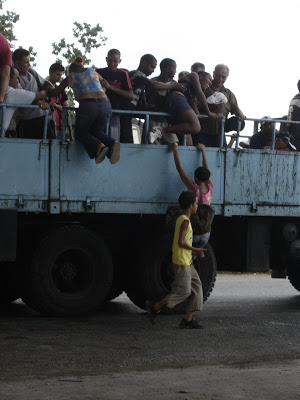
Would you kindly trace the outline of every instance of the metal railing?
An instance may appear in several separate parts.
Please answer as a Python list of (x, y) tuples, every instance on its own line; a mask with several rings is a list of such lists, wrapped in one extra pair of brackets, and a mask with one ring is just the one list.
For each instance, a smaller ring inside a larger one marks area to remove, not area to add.
[[(144, 120), (144, 134), (145, 142), (148, 143), (149, 131), (149, 122), (151, 117), (166, 117), (171, 116), (171, 114), (159, 112), (147, 111), (121, 110), (112, 110), (113, 114), (122, 115), (130, 115)], [(274, 150), (276, 137), (276, 123), (285, 124), (291, 124), (300, 125), (300, 121), (291, 121), (276, 119), (266, 119), (248, 118), (244, 121), (254, 121), (253, 133), (258, 133), (258, 124), (266, 122), (273, 124), (272, 142), (271, 149)], [(0, 106), (0, 110), (2, 110), (1, 127), (1, 132), (0, 137), (4, 138), (4, 128), (5, 112), (8, 107), (35, 109), (40, 109), (40, 106), (34, 105), (21, 105), (1, 103)], [(63, 135), (62, 140), (66, 141), (66, 130), (68, 111), (71, 110), (75, 111), (78, 109), (74, 107), (63, 107), (63, 114), (62, 118), (63, 126)], [(245, 136), (241, 135), (241, 121), (238, 117), (238, 122), (235, 146), (235, 149), (239, 149), (239, 142), (241, 138), (249, 138), (252, 136)], [(220, 120), (220, 140), (219, 147), (223, 147), (223, 141), (224, 137), (231, 137), (231, 134), (224, 134), (225, 118)], [(47, 127), (49, 119), (49, 109), (45, 109), (45, 119), (42, 140), (47, 139)], [(204, 115), (196, 115), (200, 119), (208, 119), (208, 116)], [(107, 130), (108, 131), (109, 124), (108, 123)], [(184, 137), (184, 145), (185, 143), (185, 135)]]

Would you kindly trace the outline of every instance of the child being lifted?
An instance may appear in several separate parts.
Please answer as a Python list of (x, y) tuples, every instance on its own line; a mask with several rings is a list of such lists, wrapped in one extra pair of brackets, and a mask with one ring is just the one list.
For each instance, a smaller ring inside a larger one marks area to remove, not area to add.
[(156, 302), (146, 301), (146, 307), (150, 321), (154, 324), (154, 319), (164, 305), (171, 308), (187, 299), (186, 313), (178, 327), (182, 329), (199, 329), (204, 328), (193, 317), (194, 311), (201, 311), (203, 304), (203, 294), (202, 285), (198, 274), (193, 265), (192, 258), (192, 254), (196, 255), (203, 259), (205, 249), (192, 247), (193, 232), (190, 220), (190, 215), (197, 213), (198, 203), (194, 192), (185, 191), (180, 194), (178, 200), (182, 213), (178, 218), (176, 222), (175, 230), (172, 249), (172, 260), (175, 277), (172, 286), (171, 293), (161, 300)]

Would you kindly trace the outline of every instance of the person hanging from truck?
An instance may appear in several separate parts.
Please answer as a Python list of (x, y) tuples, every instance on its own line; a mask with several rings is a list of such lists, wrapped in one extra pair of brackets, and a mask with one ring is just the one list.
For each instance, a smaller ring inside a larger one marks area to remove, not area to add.
[(107, 155), (112, 165), (116, 163), (120, 160), (120, 143), (106, 134), (106, 127), (112, 112), (111, 104), (101, 84), (102, 77), (91, 67), (86, 68), (83, 64), (83, 58), (78, 56), (69, 67), (69, 74), (60, 84), (57, 88), (50, 90), (51, 97), (57, 95), (61, 92), (68, 86), (74, 89), (75, 98), (79, 103), (79, 108), (76, 113), (75, 130), (75, 138), (82, 143), (91, 159), (95, 159), (96, 164), (101, 163)]
[[(204, 144), (198, 144), (197, 148), (202, 154), (202, 165), (195, 169), (194, 174), (194, 180), (190, 178), (182, 166), (181, 163), (178, 150), (178, 146), (175, 144), (170, 144), (169, 146), (173, 152), (175, 165), (181, 179), (184, 184), (189, 191), (196, 193), (197, 199), (199, 204), (205, 204), (210, 205), (212, 200), (213, 190), (213, 184), (210, 178), (210, 172), (208, 168), (208, 163)], [(203, 247), (207, 244), (210, 237), (210, 231), (202, 233), (201, 235), (194, 235), (193, 242), (194, 247)]]

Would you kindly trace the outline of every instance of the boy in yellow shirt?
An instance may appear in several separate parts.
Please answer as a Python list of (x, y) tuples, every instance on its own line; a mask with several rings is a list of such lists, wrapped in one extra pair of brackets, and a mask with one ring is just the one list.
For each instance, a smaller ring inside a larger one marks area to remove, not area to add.
[(201, 311), (203, 304), (203, 296), (202, 285), (198, 274), (193, 265), (192, 258), (192, 254), (199, 256), (200, 258), (204, 257), (204, 253), (205, 249), (192, 247), (193, 232), (190, 220), (190, 215), (197, 213), (198, 203), (194, 192), (185, 191), (180, 194), (178, 200), (182, 213), (178, 218), (176, 222), (175, 230), (172, 249), (172, 260), (175, 276), (172, 286), (171, 293), (161, 300), (156, 302), (146, 301), (146, 307), (150, 321), (154, 324), (154, 319), (163, 306), (173, 307), (187, 299), (186, 314), (178, 326), (182, 329), (200, 329), (204, 327), (195, 320), (193, 315), (195, 311)]

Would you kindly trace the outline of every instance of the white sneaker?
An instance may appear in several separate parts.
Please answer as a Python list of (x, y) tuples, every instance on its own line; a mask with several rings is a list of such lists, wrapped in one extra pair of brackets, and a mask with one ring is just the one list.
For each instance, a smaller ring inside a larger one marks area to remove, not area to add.
[(157, 139), (161, 139), (162, 137), (162, 135), (161, 128), (157, 126), (154, 126), (149, 133), (149, 140), (152, 145)]

